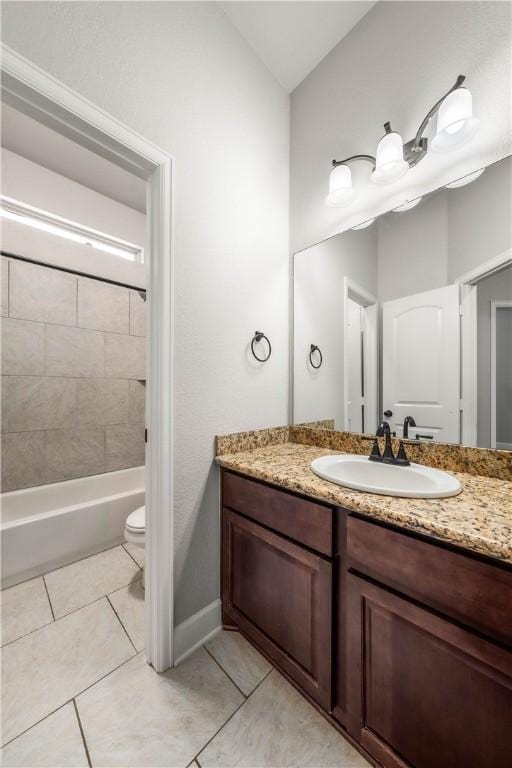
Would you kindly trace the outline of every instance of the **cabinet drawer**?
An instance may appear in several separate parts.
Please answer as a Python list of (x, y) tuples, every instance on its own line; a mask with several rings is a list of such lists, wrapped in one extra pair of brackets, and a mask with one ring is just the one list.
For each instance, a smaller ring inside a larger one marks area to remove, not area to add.
[(303, 499), (260, 483), (223, 471), (223, 505), (244, 515), (328, 557), (332, 557), (332, 508)]
[(223, 509), (223, 581), (222, 585), (224, 617), (248, 635), (268, 656), (326, 709), (331, 709), (331, 627), (332, 563), (228, 509)]
[(348, 567), (380, 582), (484, 633), (507, 643), (512, 643), (512, 573), (498, 565), (494, 566), (465, 555), (414, 538), (350, 516), (347, 522), (347, 549)]

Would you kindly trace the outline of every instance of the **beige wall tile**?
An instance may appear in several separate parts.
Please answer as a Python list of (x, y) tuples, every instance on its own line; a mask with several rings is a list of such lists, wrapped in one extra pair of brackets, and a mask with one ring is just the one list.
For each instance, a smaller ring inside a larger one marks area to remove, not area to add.
[(3, 375), (1, 376), (0, 385), (1, 388), (0, 393), (1, 408), (0, 425), (0, 431), (3, 433), (8, 431), (8, 398), (7, 400), (9, 381), (9, 377)]
[(129, 421), (134, 424), (145, 424), (145, 398), (146, 390), (144, 381), (134, 380), (129, 381), (130, 391), (130, 416)]
[(14, 318), (67, 325), (76, 326), (76, 309), (77, 277), (54, 269), (12, 259), (10, 264), (9, 283), (9, 315)]
[(107, 333), (105, 336), (105, 376), (111, 378), (145, 379), (145, 339), (141, 337), (112, 334)]
[(105, 471), (104, 430), (101, 426), (84, 428), (55, 430), (47, 430), (46, 436), (45, 459), (46, 457), (45, 482), (51, 482), (101, 473)]
[(130, 329), (129, 331), (131, 335), (144, 337), (146, 335), (145, 324), (145, 315), (146, 303), (137, 290), (130, 290)]
[(38, 630), (2, 648), (2, 743), (11, 740), (80, 693), (134, 655), (133, 648), (107, 599), (102, 599)]
[(1, 324), (2, 348), (2, 373), (12, 375), (44, 375), (45, 348), (45, 326), (41, 323), (2, 317)]
[(78, 282), (78, 327), (107, 331), (122, 334), (128, 334), (130, 326), (129, 313), (129, 289), (95, 280), (79, 277)]
[(89, 765), (73, 703), (70, 702), (31, 728), (2, 749), (0, 757), (3, 768), (27, 768), (27, 766), (36, 766), (42, 768), (85, 768)]
[(126, 380), (110, 379), (78, 379), (77, 384), (77, 422), (79, 426), (101, 425), (127, 423), (129, 421), (130, 407), (129, 389), (131, 382)]
[(8, 316), (9, 292), (8, 276), (9, 272), (9, 259), (2, 256), (1, 259), (1, 269), (0, 278), (1, 282), (0, 295), (0, 315), (4, 316)]
[(104, 334), (97, 331), (53, 325), (47, 325), (46, 330), (46, 375), (51, 376), (92, 377), (104, 377)]
[(76, 383), (75, 379), (59, 378), (48, 378), (29, 376), (10, 376), (7, 391), (3, 396), (7, 395), (9, 432), (14, 432), (74, 427), (76, 422)]
[(144, 427), (141, 425), (119, 425), (105, 427), (105, 471), (110, 471), (143, 465), (145, 461)]
[(4, 492), (39, 485), (45, 482), (44, 471), (44, 458), (45, 432), (25, 432), (2, 435), (1, 490)]

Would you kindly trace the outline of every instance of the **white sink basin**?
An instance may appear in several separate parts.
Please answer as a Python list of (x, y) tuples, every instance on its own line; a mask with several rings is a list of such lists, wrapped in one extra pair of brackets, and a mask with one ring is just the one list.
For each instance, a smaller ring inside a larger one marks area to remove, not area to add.
[(443, 471), (413, 463), (406, 467), (371, 461), (366, 456), (350, 455), (331, 455), (318, 458), (311, 462), (311, 469), (321, 478), (345, 487), (374, 494), (414, 498), (439, 498), (457, 495), (462, 491), (462, 485), (458, 479)]

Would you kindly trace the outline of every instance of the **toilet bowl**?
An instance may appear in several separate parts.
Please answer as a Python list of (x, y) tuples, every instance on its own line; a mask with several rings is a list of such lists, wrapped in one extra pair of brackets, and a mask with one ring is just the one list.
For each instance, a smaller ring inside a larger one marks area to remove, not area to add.
[(145, 506), (141, 506), (132, 512), (127, 518), (125, 528), (125, 537), (127, 541), (137, 546), (144, 547), (145, 545)]

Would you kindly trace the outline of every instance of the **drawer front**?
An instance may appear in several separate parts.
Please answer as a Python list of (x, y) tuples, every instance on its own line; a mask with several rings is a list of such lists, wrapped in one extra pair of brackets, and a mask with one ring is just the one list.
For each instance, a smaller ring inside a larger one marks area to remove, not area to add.
[(330, 709), (331, 641), (331, 593), (332, 567), (331, 563), (228, 509), (223, 509), (223, 614), (252, 639), (273, 661), (293, 678), (326, 709)]
[(347, 549), (348, 567), (378, 581), (492, 637), (512, 644), (512, 573), (498, 566), (493, 566), (466, 555), (457, 553), (354, 517), (349, 516), (347, 523)]
[(228, 472), (223, 472), (223, 505), (248, 517), (328, 557), (332, 557), (332, 508), (296, 497), (291, 494)]

